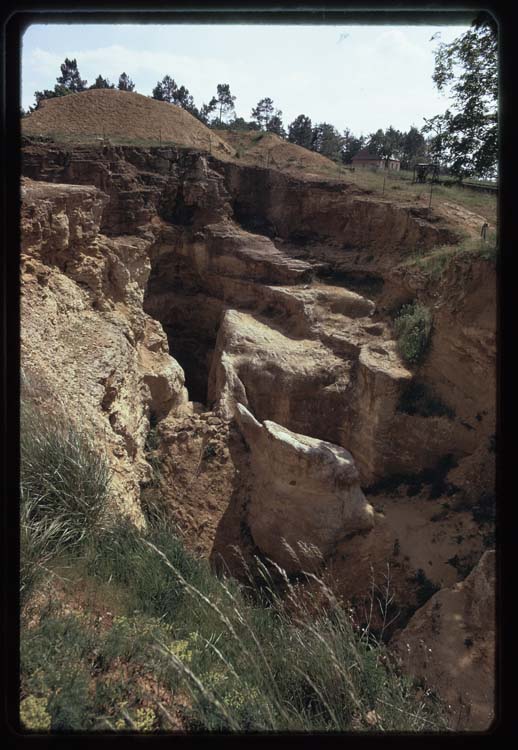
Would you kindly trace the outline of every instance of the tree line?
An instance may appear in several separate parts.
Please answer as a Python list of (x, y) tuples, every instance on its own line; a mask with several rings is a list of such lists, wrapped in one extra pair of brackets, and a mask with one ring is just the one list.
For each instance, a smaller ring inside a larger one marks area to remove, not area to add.
[[(193, 97), (184, 85), (178, 85), (171, 76), (167, 75), (152, 89), (151, 98), (179, 106), (210, 128), (271, 132), (288, 141), (316, 152), (338, 162), (351, 163), (353, 157), (366, 146), (372, 154), (382, 157), (392, 156), (401, 159), (403, 168), (410, 166), (416, 158), (424, 156), (426, 149), (426, 140), (414, 125), (406, 134), (391, 127), (384, 131), (380, 129), (366, 137), (357, 137), (348, 128), (341, 134), (332, 124), (324, 122), (313, 124), (308, 116), (301, 114), (284, 128), (282, 111), (274, 106), (273, 100), (269, 97), (262, 98), (252, 110), (249, 121), (236, 116), (235, 105), (236, 97), (232, 95), (229, 83), (217, 84), (215, 96), (198, 108)], [(76, 60), (66, 58), (61, 67), (61, 71), (53, 90), (35, 91), (36, 106), (31, 111), (38, 107), (43, 100), (93, 89), (115, 89), (133, 92), (136, 86), (124, 71), (120, 76), (117, 86), (99, 73), (92, 86), (81, 77)]]
[[(393, 157), (400, 160), (402, 169), (410, 169), (419, 160), (430, 160), (440, 165), (444, 171), (459, 177), (473, 176), (492, 176), (496, 175), (498, 148), (497, 110), (498, 86), (497, 53), (497, 29), (489, 14), (481, 14), (468, 31), (449, 44), (440, 44), (436, 51), (433, 79), (439, 91), (449, 91), (454, 103), (446, 112), (425, 120), (421, 130), (413, 125), (405, 132), (391, 126), (359, 137), (346, 128), (341, 134), (330, 122), (313, 123), (307, 115), (301, 114), (285, 127), (282, 112), (269, 97), (262, 98), (252, 110), (249, 121), (236, 116), (235, 99), (228, 83), (219, 83), (211, 100), (197, 108), (193, 97), (184, 85), (179, 85), (169, 74), (157, 82), (151, 93), (153, 99), (180, 106), (210, 128), (271, 132), (290, 142), (321, 154), (339, 163), (350, 164), (354, 156), (364, 149), (374, 156), (385, 159)], [(35, 91), (36, 109), (44, 99), (81, 92), (90, 89), (115, 89), (132, 92), (136, 86), (124, 71), (120, 76), (117, 86), (99, 74), (91, 87), (81, 78), (76, 61), (65, 58), (54, 90)]]

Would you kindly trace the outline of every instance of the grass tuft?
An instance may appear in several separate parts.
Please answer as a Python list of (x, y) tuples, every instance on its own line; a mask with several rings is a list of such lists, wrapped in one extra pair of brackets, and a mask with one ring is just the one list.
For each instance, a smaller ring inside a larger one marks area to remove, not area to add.
[(107, 500), (110, 476), (106, 461), (96, 453), (91, 442), (76, 430), (59, 411), (52, 415), (44, 414), (30, 397), (23, 397), (21, 405), (21, 496), (20, 509), (21, 531), (21, 596), (22, 606), (44, 573), (45, 566), (62, 553), (79, 549), (86, 538), (101, 528)]

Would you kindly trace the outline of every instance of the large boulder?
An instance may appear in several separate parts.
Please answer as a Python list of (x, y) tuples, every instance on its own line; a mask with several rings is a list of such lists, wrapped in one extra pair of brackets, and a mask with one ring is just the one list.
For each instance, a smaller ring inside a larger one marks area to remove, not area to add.
[[(357, 532), (369, 530), (374, 524), (374, 514), (359, 485), (359, 475), (351, 455), (345, 449), (330, 443), (293, 432), (271, 421), (265, 421), (262, 425), (242, 404), (237, 404), (236, 418), (243, 436), (250, 450), (253, 481), (247, 519), (254, 542), (264, 554), (289, 572), (300, 570), (316, 552), (316, 556), (325, 559), (344, 538)], [(299, 556), (296, 560), (288, 546)]]

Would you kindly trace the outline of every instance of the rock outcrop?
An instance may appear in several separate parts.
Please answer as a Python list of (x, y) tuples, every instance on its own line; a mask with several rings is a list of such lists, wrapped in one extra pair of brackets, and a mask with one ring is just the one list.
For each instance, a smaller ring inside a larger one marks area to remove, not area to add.
[(98, 232), (108, 197), (95, 187), (49, 184), (25, 180), (22, 187), (22, 244), (21, 357), (22, 369), (29, 380), (38, 384), (43, 409), (53, 410), (56, 398), (62, 402), (67, 413), (80, 430), (93, 436), (110, 464), (113, 474), (111, 496), (114, 510), (142, 523), (139, 485), (149, 477), (149, 466), (144, 457), (144, 447), (151, 413), (158, 419), (187, 400), (183, 371), (168, 352), (167, 340), (161, 325), (144, 313), (142, 306), (145, 286), (150, 271), (149, 240), (134, 236), (107, 238)]
[[(260, 424), (244, 406), (237, 404), (237, 421), (250, 450), (253, 481), (251, 496), (248, 506), (247, 521), (254, 541), (262, 553), (290, 572), (297, 571), (316, 555), (323, 561), (345, 537), (371, 529), (373, 525), (373, 510), (362, 493), (359, 483), (359, 475), (351, 455), (341, 447), (296, 433), (270, 421)], [(315, 547), (315, 552), (305, 551)]]
[(494, 718), (495, 681), (495, 551), (486, 551), (466, 579), (450, 588), (439, 591), (421, 608), (416, 612), (405, 629), (391, 642), (406, 670), (415, 676), (426, 681), (453, 710), (455, 729), (488, 730)]

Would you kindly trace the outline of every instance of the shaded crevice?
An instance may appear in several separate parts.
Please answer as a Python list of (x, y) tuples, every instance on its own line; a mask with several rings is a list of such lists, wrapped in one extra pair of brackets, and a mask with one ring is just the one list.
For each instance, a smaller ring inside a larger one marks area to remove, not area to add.
[(222, 301), (207, 295), (201, 291), (199, 280), (183, 259), (168, 255), (160, 257), (159, 253), (151, 262), (151, 270), (144, 298), (144, 311), (152, 317), (160, 322), (167, 336), (170, 355), (177, 361), (184, 371), (189, 400), (207, 404), (208, 380), (219, 326), (224, 305)]
[(208, 379), (212, 360), (212, 354), (215, 343), (215, 338), (197, 335), (196, 331), (191, 330), (188, 326), (182, 327), (177, 321), (169, 325), (163, 325), (168, 339), (170, 354), (180, 365), (184, 371), (185, 377), (185, 386), (188, 390), (189, 400), (207, 404)]
[(384, 285), (384, 280), (382, 276), (375, 273), (363, 271), (346, 271), (336, 270), (328, 266), (317, 270), (317, 276), (320, 281), (335, 286), (339, 286), (363, 295), (370, 296), (376, 296), (382, 293)]

